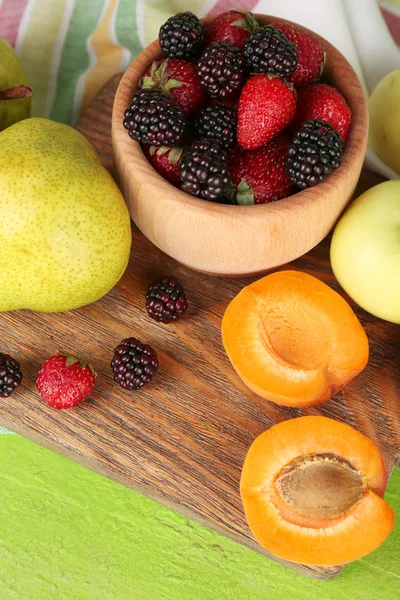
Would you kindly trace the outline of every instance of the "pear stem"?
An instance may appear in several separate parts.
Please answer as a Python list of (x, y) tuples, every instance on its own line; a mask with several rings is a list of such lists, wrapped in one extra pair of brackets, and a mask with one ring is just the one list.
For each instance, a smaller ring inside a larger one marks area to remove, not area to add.
[(8, 100), (21, 98), (30, 97), (34, 94), (31, 88), (23, 85), (22, 85), (16, 87), (3, 90), (0, 90), (0, 100)]

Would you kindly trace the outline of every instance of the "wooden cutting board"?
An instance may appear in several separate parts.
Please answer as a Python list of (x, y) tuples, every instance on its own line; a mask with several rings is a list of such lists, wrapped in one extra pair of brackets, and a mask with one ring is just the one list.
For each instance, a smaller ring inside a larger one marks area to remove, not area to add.
[[(149, 242), (134, 228), (131, 260), (128, 269), (116, 288), (100, 301), (81, 309), (59, 314), (42, 314), (24, 310), (0, 314), (1, 350), (10, 353), (21, 362), (24, 375), (23, 385), (14, 395), (0, 402), (0, 424), (77, 461), (202, 523), (207, 526), (273, 558), (254, 541), (245, 521), (239, 494), (239, 479), (245, 454), (255, 437), (276, 422), (302, 415), (321, 414), (348, 423), (373, 439), (383, 453), (388, 469), (392, 469), (400, 454), (400, 360), (399, 327), (379, 320), (354, 307), (370, 339), (370, 360), (366, 370), (332, 399), (319, 407), (302, 410), (276, 406), (261, 399), (247, 389), (235, 373), (224, 352), (220, 337), (220, 324), (225, 307), (243, 286), (255, 278), (229, 279), (215, 278), (191, 271), (166, 256)], [(56, 411), (43, 403), (35, 390), (35, 379), (42, 363), (57, 350), (72, 353), (89, 360), (98, 372), (98, 382), (90, 400), (69, 411)], [(109, 364), (116, 344), (126, 336), (134, 336), (157, 349), (161, 367), (151, 385), (139, 392), (126, 392), (113, 382)], [(144, 297), (148, 283), (161, 274), (174, 274), (183, 284), (189, 300), (187, 318), (168, 326), (158, 324), (148, 318), (144, 306)], [(118, 74), (104, 87), (77, 127), (93, 143), (107, 168), (112, 171), (110, 124), (113, 97), (119, 80)], [(339, 290), (329, 266), (329, 239), (292, 264), (290, 268), (305, 270)], [(342, 567), (325, 568), (296, 565), (275, 559), (308, 576), (328, 579), (338, 573)], [(357, 193), (381, 181), (377, 176), (363, 172)]]

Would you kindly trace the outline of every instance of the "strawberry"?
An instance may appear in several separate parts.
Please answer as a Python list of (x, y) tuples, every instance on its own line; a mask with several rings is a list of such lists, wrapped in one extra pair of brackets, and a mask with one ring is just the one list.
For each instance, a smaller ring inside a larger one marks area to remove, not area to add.
[(227, 11), (218, 15), (208, 28), (206, 39), (206, 47), (212, 43), (222, 41), (227, 42), (243, 51), (245, 43), (251, 32), (259, 28), (259, 24), (251, 13), (239, 8)]
[(282, 23), (272, 23), (273, 27), (282, 31), (287, 38), (297, 46), (298, 52), (298, 64), (293, 74), (288, 79), (296, 87), (304, 86), (319, 79), (323, 71), (325, 65), (326, 55), (319, 43), (313, 36), (291, 25)]
[(262, 204), (283, 198), (290, 195), (291, 183), (285, 171), (285, 159), (290, 142), (286, 137), (282, 136), (271, 141), (266, 145), (251, 151), (245, 150), (238, 146), (231, 151), (230, 158), (230, 165), (233, 185), (236, 189), (235, 200), (237, 204)]
[(288, 84), (285, 80), (270, 74), (259, 74), (251, 77), (244, 86), (239, 99), (237, 137), (239, 143), (244, 149), (253, 150), (265, 144), (282, 132), (294, 117), (296, 109), (295, 91), (292, 84)]
[(38, 375), (36, 383), (39, 392), (43, 400), (50, 406), (57, 409), (63, 409), (70, 408), (80, 403), (88, 397), (94, 388), (96, 376), (90, 366), (74, 357), (59, 354), (51, 357), (44, 363)]
[(150, 145), (143, 145), (142, 150), (150, 163), (159, 174), (172, 184), (178, 187), (180, 186), (180, 165), (183, 154), (183, 147), (164, 147), (166, 146), (157, 147)]
[(338, 132), (344, 142), (351, 122), (351, 110), (340, 92), (335, 88), (327, 84), (317, 83), (298, 89), (297, 106), (297, 111), (291, 129), (295, 134), (306, 120), (321, 120), (330, 123), (334, 129)]
[(190, 116), (197, 112), (204, 106), (207, 96), (201, 84), (195, 65), (183, 60), (166, 58), (158, 62), (154, 61), (140, 82), (141, 88), (150, 88), (159, 89), (173, 98), (175, 104), (181, 108), (186, 115)]

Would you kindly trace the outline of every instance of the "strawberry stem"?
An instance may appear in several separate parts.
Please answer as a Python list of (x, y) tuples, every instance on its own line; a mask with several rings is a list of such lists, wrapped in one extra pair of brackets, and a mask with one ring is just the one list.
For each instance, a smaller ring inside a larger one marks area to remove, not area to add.
[(9, 100), (30, 97), (34, 94), (32, 90), (29, 86), (20, 85), (13, 88), (9, 88), (4, 90), (0, 90), (0, 100)]

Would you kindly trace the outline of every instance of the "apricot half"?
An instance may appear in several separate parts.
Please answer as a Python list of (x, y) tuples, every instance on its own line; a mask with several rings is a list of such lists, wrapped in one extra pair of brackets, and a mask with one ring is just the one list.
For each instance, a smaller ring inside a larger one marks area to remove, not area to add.
[(346, 563), (362, 557), (379, 546), (391, 532), (394, 522), (394, 510), (382, 499), (387, 483), (387, 473), (379, 451), (372, 441), (346, 424), (321, 416), (310, 416), (297, 418), (277, 424), (259, 436), (250, 447), (244, 463), (241, 480), (241, 494), (246, 517), (252, 532), (259, 543), (278, 557), (294, 562), (330, 566)]
[(222, 340), (229, 358), (238, 374), (247, 386), (257, 394), (278, 404), (300, 407), (315, 405), (327, 400), (363, 369), (368, 361), (369, 348), (366, 333), (348, 303), (337, 293), (321, 281), (306, 273), (295, 271), (280, 271), (267, 276), (244, 288), (231, 302), (227, 308), (222, 321)]

